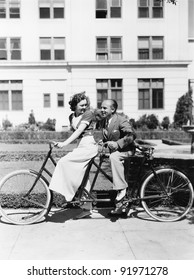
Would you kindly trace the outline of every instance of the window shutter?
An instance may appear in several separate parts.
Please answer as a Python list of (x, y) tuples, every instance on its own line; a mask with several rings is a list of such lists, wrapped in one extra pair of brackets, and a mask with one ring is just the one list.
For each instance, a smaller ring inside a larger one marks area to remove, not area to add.
[(139, 0), (139, 7), (148, 7), (149, 5), (148, 0)]
[(107, 0), (96, 0), (96, 9), (103, 10), (103, 9), (107, 9)]
[(121, 0), (111, 0), (111, 6), (114, 7), (120, 7), (121, 5)]

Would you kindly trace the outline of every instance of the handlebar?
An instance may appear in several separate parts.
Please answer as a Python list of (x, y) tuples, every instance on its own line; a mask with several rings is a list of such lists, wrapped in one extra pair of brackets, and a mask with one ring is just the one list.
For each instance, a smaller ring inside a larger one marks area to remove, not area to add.
[(51, 141), (47, 144), (49, 144), (49, 150), (52, 151), (52, 150), (55, 146), (55, 142), (53, 141)]
[(141, 145), (137, 143), (135, 143), (136, 150), (137, 148), (141, 153), (142, 155), (148, 158), (151, 158), (154, 152), (154, 147), (146, 145)]

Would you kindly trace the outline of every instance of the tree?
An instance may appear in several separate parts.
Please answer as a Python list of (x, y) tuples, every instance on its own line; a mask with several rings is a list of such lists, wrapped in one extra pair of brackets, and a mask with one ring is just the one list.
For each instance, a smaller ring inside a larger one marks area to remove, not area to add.
[(156, 129), (159, 124), (158, 118), (153, 114), (149, 115), (148, 115), (146, 120), (146, 124), (149, 129)]
[(183, 126), (181, 125), (186, 125), (188, 122), (188, 120), (191, 125), (192, 121), (192, 110), (193, 104), (192, 95), (192, 91), (190, 88), (189, 91), (185, 94), (180, 97), (177, 102), (176, 107), (176, 108), (174, 116), (174, 123), (179, 127)]
[(165, 0), (168, 2), (166, 3), (171, 3), (176, 5), (177, 1), (178, 0)]

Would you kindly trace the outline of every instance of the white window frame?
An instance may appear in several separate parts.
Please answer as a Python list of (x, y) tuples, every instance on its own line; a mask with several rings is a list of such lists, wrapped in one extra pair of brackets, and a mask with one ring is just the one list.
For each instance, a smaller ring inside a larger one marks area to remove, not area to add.
[[(41, 37), (39, 38), (40, 46), (40, 60), (43, 61), (64, 61), (65, 59), (66, 52), (65, 51), (66, 48), (65, 47), (66, 40), (65, 37)], [(46, 49), (50, 50), (50, 59), (41, 59), (41, 50), (48, 50)], [(64, 40), (64, 49), (58, 49), (55, 47), (56, 45), (55, 43), (56, 39), (60, 39)], [(56, 59), (55, 55), (55, 51), (57, 50), (63, 50), (64, 54), (64, 58), (62, 59)], [(42, 48), (43, 43), (42, 45), (41, 40), (42, 40), (45, 39), (46, 41), (46, 39), (50, 40), (50, 44), (47, 44), (47, 47), (49, 48), (45, 48), (47, 49)]]
[[(6, 44), (5, 43), (6, 47), (5, 49), (0, 49), (3, 50), (6, 52), (6, 56), (7, 58), (3, 60), (11, 61), (15, 61), (22, 60), (22, 55), (21, 42), (21, 38), (19, 37), (0, 37), (0, 39), (5, 40)], [(12, 46), (11, 42), (14, 38), (15, 39), (19, 40), (20, 48), (16, 49), (12, 48)], [(20, 53), (20, 58), (14, 59), (12, 57), (12, 52), (15, 51), (16, 51)], [(0, 61), (2, 60), (4, 59), (0, 59)]]
[[(164, 60), (164, 36), (138, 36), (138, 60)], [(142, 48), (139, 47), (140, 39), (144, 39), (142, 38), (148, 39), (148, 48), (149, 58), (140, 58), (140, 54), (139, 52)], [(161, 49), (162, 51), (162, 58), (155, 58), (154, 55), (154, 49), (157, 49), (154, 47), (154, 43), (153, 43), (156, 38), (157, 40), (157, 38), (161, 39), (162, 45), (162, 47), (158, 49)]]
[[(65, 0), (39, 0), (39, 17), (41, 20), (44, 19), (64, 19), (65, 17)], [(40, 9), (42, 8), (48, 8), (49, 10), (49, 12), (50, 16), (45, 18), (40, 16)], [(63, 17), (55, 17), (55, 8), (59, 8), (63, 9)]]
[[(121, 78), (115, 78), (107, 79), (101, 78), (103, 79), (96, 79), (96, 83), (97, 101), (97, 107), (100, 107), (102, 101), (106, 99), (114, 99), (117, 101), (118, 101), (118, 110), (122, 110), (123, 106), (123, 79)], [(113, 92), (116, 90), (120, 91), (121, 95), (121, 99), (119, 102), (118, 100), (113, 97)], [(105, 98), (103, 99), (102, 97), (99, 101), (98, 96), (98, 94), (101, 94), (104, 90)], [(117, 82), (116, 86), (111, 86), (111, 84), (114, 80), (116, 84)], [(118, 85), (118, 82), (121, 83), (121, 86)], [(101, 85), (100, 83), (101, 81)]]
[[(138, 79), (138, 110), (163, 110), (164, 108), (164, 79), (162, 78), (154, 78), (150, 79), (144, 78), (146, 79), (141, 78), (143, 79)], [(162, 90), (162, 106), (160, 107), (154, 107), (154, 96), (153, 98), (154, 91), (155, 89)], [(141, 106), (140, 101), (140, 94), (142, 91), (143, 90), (147, 90), (148, 96), (148, 102), (149, 108), (145, 107), (144, 106), (145, 98), (143, 98), (141, 99), (143, 103)]]
[[(57, 95), (57, 108), (64, 108), (65, 106), (65, 94), (61, 92), (58, 92)], [(61, 102), (63, 102), (63, 105), (61, 106), (60, 107), (59, 102), (63, 101)], [(61, 99), (60, 101), (60, 96), (62, 96), (62, 101)]]
[[(15, 19), (20, 19), (21, 7), (21, 0), (0, 0), (0, 14), (5, 14), (5, 16), (4, 17), (0, 17), (0, 19), (6, 18)], [(12, 9), (14, 8), (17, 8), (18, 9), (18, 13), (12, 13), (14, 14), (19, 16), (14, 17), (10, 16), (12, 15), (11, 10)], [(1, 13), (1, 9), (4, 9), (5, 11), (5, 13)]]
[[(0, 111), (23, 111), (23, 81), (21, 80), (0, 80), (0, 92), (4, 92), (3, 91), (8, 93), (8, 105), (6, 109), (0, 109)], [(18, 101), (13, 100), (13, 94), (16, 93), (16, 92), (21, 93), (21, 101), (19, 101), (19, 108), (13, 108), (14, 106)]]
[[(137, 1), (138, 9), (138, 18), (143, 19), (149, 18), (156, 19), (160, 19), (164, 18), (164, 0), (158, 0), (159, 1), (157, 2), (161, 5), (158, 6), (153, 4), (156, 3), (153, 1), (158, 1), (156, 0), (139, 0)], [(160, 17), (155, 17), (154, 14), (154, 10), (157, 10), (155, 9), (162, 10), (162, 16)], [(140, 16), (140, 9), (143, 9), (147, 11), (148, 14), (149, 15), (144, 17)], [(142, 1), (145, 1), (145, 5), (141, 5)]]
[[(49, 93), (43, 93), (43, 107), (46, 108), (51, 108), (51, 94)], [(47, 98), (48, 96), (48, 100)]]
[[(122, 59), (123, 54), (122, 53), (122, 37), (120, 36), (113, 36), (109, 37), (99, 36), (101, 37), (96, 37), (96, 60), (99, 61), (105, 61), (109, 60), (113, 61), (117, 60), (121, 61)], [(120, 43), (121, 47), (119, 48), (111, 48), (112, 39), (120, 39)], [(98, 45), (98, 39), (105, 39), (106, 41), (107, 48), (99, 48)], [(118, 54), (118, 58), (113, 58), (113, 55), (117, 53)], [(102, 58), (102, 54), (104, 54), (104, 59), (100, 59)]]
[[(104, 0), (104, 1), (106, 4), (106, 8), (102, 9), (104, 8), (98, 8), (98, 1), (99, 1), (101, 0), (96, 0), (96, 18), (99, 19), (106, 18), (117, 19), (122, 18), (122, 0)], [(115, 9), (113, 8), (120, 8), (120, 16), (116, 16), (116, 17), (111, 15), (112, 13), (111, 14), (111, 9)], [(105, 15), (107, 16), (101, 17), (97, 16), (98, 11), (104, 11), (104, 15)]]

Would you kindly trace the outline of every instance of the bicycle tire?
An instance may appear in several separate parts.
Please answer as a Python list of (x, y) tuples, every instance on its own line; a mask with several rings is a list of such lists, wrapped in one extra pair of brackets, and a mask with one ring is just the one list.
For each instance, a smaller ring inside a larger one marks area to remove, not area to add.
[[(44, 219), (48, 211), (50, 203), (51, 197), (50, 191), (47, 184), (43, 178), (39, 178), (36, 184), (31, 191), (30, 190), (37, 177), (37, 173), (35, 171), (27, 170), (18, 170), (8, 174), (1, 180), (0, 185), (0, 211), (4, 219), (8, 222), (19, 225), (25, 225), (34, 223), (39, 222)], [(29, 191), (31, 192), (28, 194)]]
[[(185, 174), (179, 171), (172, 168), (161, 168), (155, 171), (160, 181), (160, 184), (154, 175), (154, 173), (149, 174), (145, 179), (142, 184), (140, 192), (140, 197), (142, 200), (142, 205), (147, 214), (156, 220), (163, 222), (172, 222), (177, 221), (185, 217), (191, 208), (193, 204), (193, 200), (194, 194), (192, 185), (190, 181)], [(163, 185), (164, 189), (162, 189), (161, 184)]]

